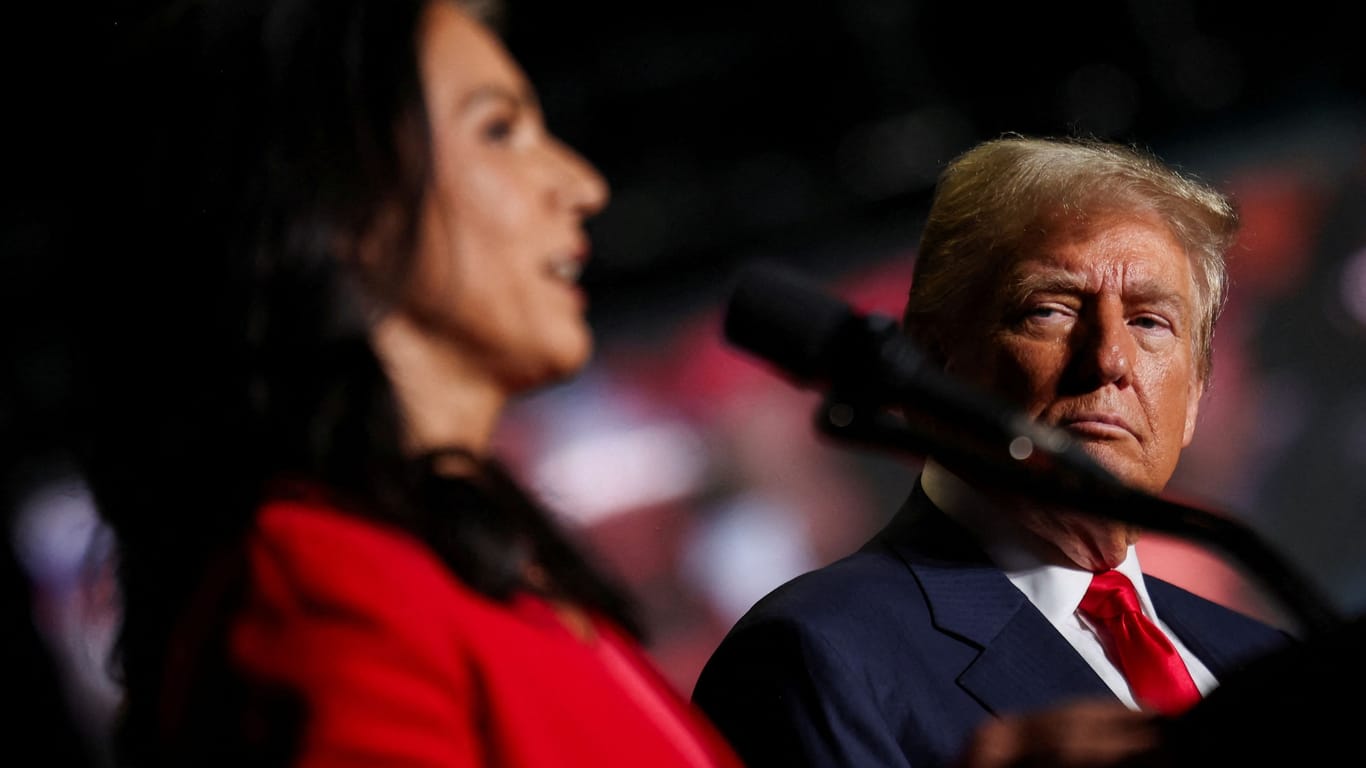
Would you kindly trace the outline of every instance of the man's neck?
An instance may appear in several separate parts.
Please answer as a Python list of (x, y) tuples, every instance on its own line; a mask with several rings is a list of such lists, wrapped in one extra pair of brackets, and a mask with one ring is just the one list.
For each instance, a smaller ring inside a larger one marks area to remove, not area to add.
[(999, 545), (1026, 550), (1042, 562), (1094, 571), (1112, 567), (1123, 560), (1129, 547), (1138, 538), (1126, 527), (1087, 516), (1077, 512), (1042, 507), (1030, 500), (985, 489), (964, 479), (933, 459), (927, 459), (922, 470), (921, 484), (927, 496), (948, 515), (971, 532), (983, 546), (989, 549)]

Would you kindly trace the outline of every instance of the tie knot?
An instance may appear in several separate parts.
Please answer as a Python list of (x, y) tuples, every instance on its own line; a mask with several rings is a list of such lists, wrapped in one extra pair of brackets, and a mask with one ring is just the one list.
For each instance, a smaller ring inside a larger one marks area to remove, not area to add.
[(1137, 593), (1131, 581), (1124, 575), (1117, 571), (1112, 570), (1095, 574), (1089, 588), (1080, 605), (1082, 612), (1096, 619), (1108, 619), (1127, 613), (1140, 611)]

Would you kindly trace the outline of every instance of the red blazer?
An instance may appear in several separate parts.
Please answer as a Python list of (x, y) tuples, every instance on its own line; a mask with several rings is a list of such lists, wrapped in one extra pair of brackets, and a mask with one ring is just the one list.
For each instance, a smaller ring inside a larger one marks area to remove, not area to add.
[(409, 535), (340, 513), (320, 502), (280, 501), (265, 505), (247, 545), (249, 583), (246, 603), (229, 630), (230, 662), (262, 689), (286, 688), (305, 703), (299, 766), (315, 768), (338, 766), (508, 766), (696, 768), (739, 767), (739, 760), (703, 716), (662, 677), (636, 643), (607, 622), (596, 620), (597, 638), (587, 643), (569, 632), (546, 603), (528, 596), (503, 605), (468, 589), (423, 545)]

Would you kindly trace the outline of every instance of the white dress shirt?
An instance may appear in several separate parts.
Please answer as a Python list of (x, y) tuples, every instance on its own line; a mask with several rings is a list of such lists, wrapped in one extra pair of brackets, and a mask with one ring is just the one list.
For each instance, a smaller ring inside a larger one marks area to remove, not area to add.
[[(921, 484), (929, 498), (948, 515), (975, 533), (987, 554), (1008, 578), (1080, 654), (1121, 701), (1134, 710), (1139, 708), (1122, 673), (1108, 657), (1092, 626), (1077, 610), (1093, 576), (1090, 571), (1046, 563), (1022, 542), (1018, 528), (1004, 524), (1004, 514), (992, 509), (991, 503), (941, 466), (931, 460), (925, 463)], [(1206, 695), (1219, 684), (1212, 673), (1181, 641), (1158, 616), (1146, 589), (1135, 547), (1130, 545), (1126, 559), (1115, 568), (1133, 582), (1144, 614), (1155, 622), (1177, 649), (1202, 695)]]

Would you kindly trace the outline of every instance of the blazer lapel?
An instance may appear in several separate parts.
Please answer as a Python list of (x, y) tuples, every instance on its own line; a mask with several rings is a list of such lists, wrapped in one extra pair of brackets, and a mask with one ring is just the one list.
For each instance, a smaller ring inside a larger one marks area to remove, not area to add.
[(1037, 709), (1077, 696), (1113, 696), (1112, 692), (1086, 662), (1043, 616), (1026, 601), (1022, 607), (1007, 618), (994, 638), (984, 646), (978, 659), (965, 670), (959, 682), (994, 713)]
[(968, 533), (934, 506), (918, 485), (899, 516), (907, 518), (893, 534), (890, 543), (921, 584), (937, 630), (980, 648), (977, 658), (957, 672), (959, 684), (993, 713), (1034, 709), (1079, 695), (1112, 695), (1109, 689), (1075, 650), (976, 545)]
[(1222, 679), (1250, 658), (1269, 649), (1269, 633), (1248, 634), (1226, 626), (1214, 627), (1210, 625), (1220, 614), (1195, 596), (1166, 581), (1145, 575), (1145, 584), (1160, 618), (1209, 669), (1218, 679)]

